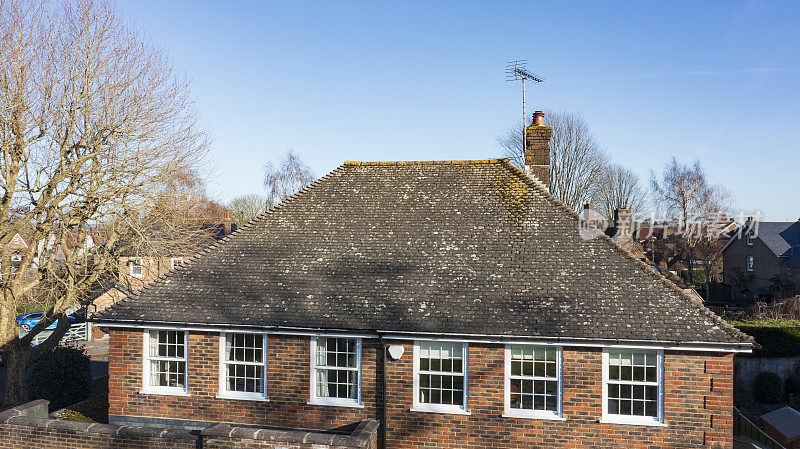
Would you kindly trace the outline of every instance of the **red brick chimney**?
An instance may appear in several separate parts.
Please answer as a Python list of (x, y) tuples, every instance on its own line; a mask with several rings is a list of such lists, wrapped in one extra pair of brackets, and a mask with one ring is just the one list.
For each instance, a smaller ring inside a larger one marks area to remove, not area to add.
[(533, 178), (538, 181), (549, 190), (550, 184), (550, 140), (552, 133), (552, 128), (544, 125), (544, 113), (541, 111), (536, 111), (533, 115), (533, 123), (525, 129), (525, 147), (524, 152), (526, 173)]

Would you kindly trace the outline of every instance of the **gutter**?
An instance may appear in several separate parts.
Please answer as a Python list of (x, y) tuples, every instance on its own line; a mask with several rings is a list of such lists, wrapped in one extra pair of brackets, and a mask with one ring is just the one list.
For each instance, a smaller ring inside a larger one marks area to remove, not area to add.
[(566, 346), (599, 347), (617, 346), (631, 348), (649, 348), (700, 351), (750, 353), (753, 348), (753, 342), (718, 342), (659, 340), (629, 340), (602, 338), (557, 337), (520, 335), (450, 333), (434, 332), (419, 332), (384, 330), (364, 330), (278, 326), (217, 324), (134, 320), (107, 320), (97, 318), (91, 321), (100, 326), (124, 328), (162, 328), (207, 331), (225, 331), (236, 330), (256, 332), (267, 332), (302, 335), (337, 334), (367, 338), (376, 338), (394, 340), (433, 339), (461, 341), (465, 342), (511, 344), (536, 343)]

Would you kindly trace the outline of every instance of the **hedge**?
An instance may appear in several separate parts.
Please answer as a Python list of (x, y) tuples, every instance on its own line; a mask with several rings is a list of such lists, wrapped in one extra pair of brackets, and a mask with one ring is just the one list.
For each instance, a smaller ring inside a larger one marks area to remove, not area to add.
[(91, 362), (89, 357), (81, 350), (73, 347), (57, 346), (53, 350), (45, 352), (42, 357), (33, 364), (28, 375), (27, 384), (30, 399), (45, 399), (50, 401), (50, 410), (54, 411), (79, 402), (89, 398), (92, 390)]
[(743, 332), (752, 336), (761, 347), (753, 352), (753, 356), (770, 357), (785, 357), (800, 356), (800, 321), (796, 320), (763, 320), (759, 321), (735, 321), (730, 323)]

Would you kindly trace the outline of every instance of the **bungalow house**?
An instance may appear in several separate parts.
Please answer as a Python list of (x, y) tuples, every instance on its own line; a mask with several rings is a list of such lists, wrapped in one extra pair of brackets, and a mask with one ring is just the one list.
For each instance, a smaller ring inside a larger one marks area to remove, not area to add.
[(585, 241), (579, 234), (578, 215), (548, 193), (549, 128), (538, 112), (527, 132), (527, 174), (504, 160), (431, 162), (348, 162), (135, 294), (102, 311), (94, 320), (109, 333), (109, 416), (111, 423), (199, 428), (210, 422), (321, 429), (337, 429), (367, 418), (381, 421), (381, 445), (388, 448), (433, 447), (732, 447), (733, 353), (751, 351), (752, 341), (604, 236)]

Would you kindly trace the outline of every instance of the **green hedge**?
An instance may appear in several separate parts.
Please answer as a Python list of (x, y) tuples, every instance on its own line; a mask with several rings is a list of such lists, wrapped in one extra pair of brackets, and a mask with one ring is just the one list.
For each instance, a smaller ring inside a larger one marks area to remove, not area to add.
[(763, 346), (759, 349), (754, 350), (753, 355), (764, 357), (783, 357), (800, 356), (800, 321), (794, 320), (781, 321), (773, 320), (763, 320), (761, 321), (735, 321), (731, 323), (741, 331), (752, 336), (758, 344)]

